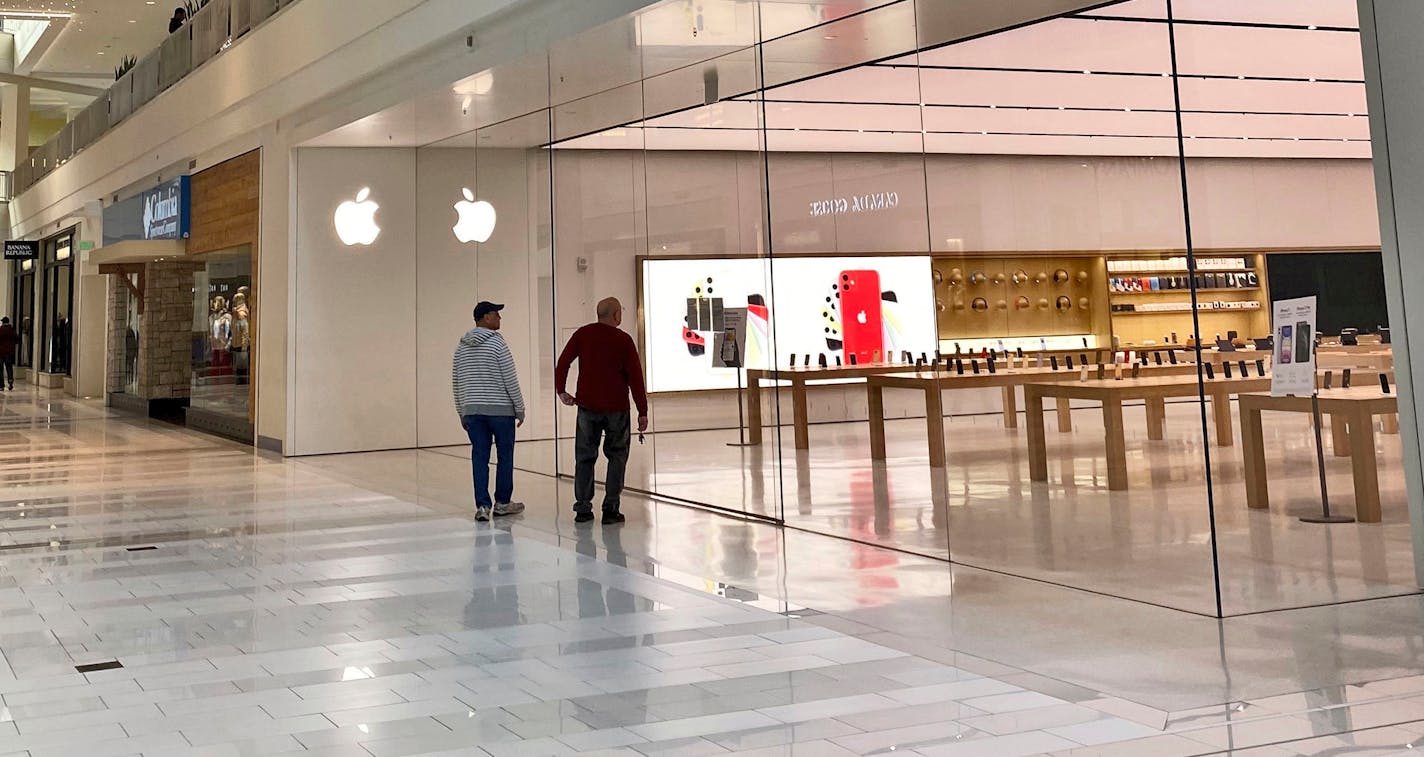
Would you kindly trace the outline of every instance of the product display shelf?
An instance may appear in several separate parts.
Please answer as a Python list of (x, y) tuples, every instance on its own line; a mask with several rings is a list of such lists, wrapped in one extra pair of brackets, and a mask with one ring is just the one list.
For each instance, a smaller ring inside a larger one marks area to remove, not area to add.
[[(1112, 297), (1119, 297), (1145, 295), (1176, 295), (1180, 296), (1188, 294), (1192, 290), (1145, 290), (1130, 292), (1111, 292)], [(1235, 292), (1252, 292), (1261, 290), (1260, 286), (1252, 287), (1221, 287), (1199, 288), (1194, 291), (1199, 293), (1208, 292), (1212, 293)]]
[[(1125, 254), (1108, 256), (1107, 279), (1163, 276), (1176, 277), (1218, 274), (1255, 274), (1254, 286), (1225, 286), (1108, 292), (1112, 321), (1112, 331), (1121, 344), (1138, 344), (1161, 339), (1165, 333), (1191, 334), (1199, 327), (1203, 339), (1209, 342), (1234, 331), (1240, 339), (1267, 335), (1270, 329), (1269, 296), (1264, 254), (1235, 252), (1218, 254), (1198, 253), (1194, 272), (1186, 269), (1180, 255)], [(1167, 268), (1153, 268), (1150, 261), (1170, 259), (1175, 263)], [(1211, 266), (1210, 260), (1230, 259), (1219, 267)], [(1192, 309), (1193, 291), (1196, 295), (1197, 308)], [(1149, 309), (1123, 309), (1129, 306), (1145, 307)], [(1180, 304), (1178, 308), (1164, 309), (1158, 308)], [(1219, 302), (1225, 307), (1213, 307)]]

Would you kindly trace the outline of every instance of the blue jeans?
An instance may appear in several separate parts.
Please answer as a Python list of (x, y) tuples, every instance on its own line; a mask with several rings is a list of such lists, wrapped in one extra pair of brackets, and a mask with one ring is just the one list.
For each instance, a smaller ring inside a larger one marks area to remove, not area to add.
[[(462, 417), (462, 424), (467, 432), (472, 448), (471, 455), (475, 498), (477, 507), (491, 507), (494, 503), (505, 504), (511, 502), (513, 491), (515, 428), (515, 418), (508, 416), (469, 415)], [(489, 489), (489, 463), (491, 446), (495, 446), (497, 455), (494, 501), (491, 500)]]

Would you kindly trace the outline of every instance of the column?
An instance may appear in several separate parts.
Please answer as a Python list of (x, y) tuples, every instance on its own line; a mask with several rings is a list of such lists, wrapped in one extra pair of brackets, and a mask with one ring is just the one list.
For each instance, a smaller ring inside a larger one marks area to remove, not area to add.
[(1424, 309), (1412, 307), (1405, 294), (1424, 291), (1424, 90), (1417, 86), (1424, 74), (1424, 56), (1419, 45), (1418, 30), (1424, 27), (1424, 4), (1414, 0), (1358, 0), (1387, 296), (1398, 387), (1404, 470), (1414, 548), (1416, 580), (1424, 587), (1424, 488), (1424, 457), (1416, 398), (1424, 395), (1424, 370), (1417, 377), (1412, 367), (1412, 353), (1424, 354)]

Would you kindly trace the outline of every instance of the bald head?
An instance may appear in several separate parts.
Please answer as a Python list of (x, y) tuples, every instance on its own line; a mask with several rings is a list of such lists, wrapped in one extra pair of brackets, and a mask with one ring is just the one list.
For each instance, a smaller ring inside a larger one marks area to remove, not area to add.
[(599, 302), (596, 308), (596, 314), (599, 322), (617, 327), (621, 325), (623, 308), (619, 300), (613, 297), (603, 299)]

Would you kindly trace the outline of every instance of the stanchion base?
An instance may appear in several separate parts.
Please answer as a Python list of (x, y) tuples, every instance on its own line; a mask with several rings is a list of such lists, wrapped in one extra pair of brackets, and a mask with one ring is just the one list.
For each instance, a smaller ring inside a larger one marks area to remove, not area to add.
[(1356, 519), (1350, 516), (1336, 515), (1328, 516), (1304, 516), (1299, 518), (1300, 522), (1319, 524), (1338, 524), (1353, 523)]
[(747, 442), (730, 442), (725, 445), (731, 447), (749, 447), (760, 446), (760, 444), (753, 443)]

